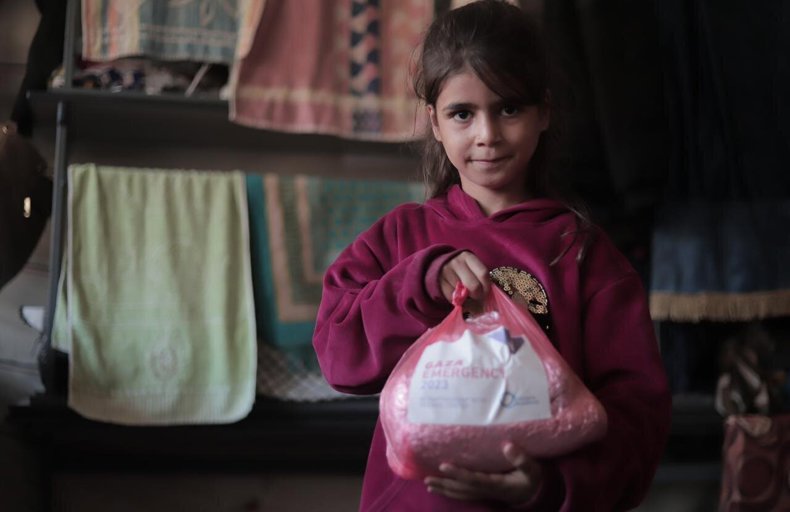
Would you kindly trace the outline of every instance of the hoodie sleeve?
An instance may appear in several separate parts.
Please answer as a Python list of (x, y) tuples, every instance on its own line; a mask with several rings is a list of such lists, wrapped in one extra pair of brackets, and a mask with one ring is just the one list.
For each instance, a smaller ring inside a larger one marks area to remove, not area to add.
[(339, 391), (354, 394), (373, 394), (380, 391), (391, 371), (405, 350), (425, 331), (439, 322), (450, 310), (450, 304), (442, 297), (438, 282), (438, 261), (445, 260), (456, 251), (448, 245), (432, 245), (410, 253), (399, 244), (396, 224), (385, 218), (363, 234), (337, 258), (325, 274), (313, 342), (321, 369), (329, 384)]
[(629, 274), (602, 288), (587, 299), (584, 317), (585, 382), (605, 408), (608, 416), (608, 432), (603, 440), (547, 464), (547, 481), (542, 493), (543, 504), (564, 511), (586, 510), (615, 511), (632, 509), (642, 501), (651, 484), (668, 436), (671, 414), (671, 395), (639, 275), (631, 270)]

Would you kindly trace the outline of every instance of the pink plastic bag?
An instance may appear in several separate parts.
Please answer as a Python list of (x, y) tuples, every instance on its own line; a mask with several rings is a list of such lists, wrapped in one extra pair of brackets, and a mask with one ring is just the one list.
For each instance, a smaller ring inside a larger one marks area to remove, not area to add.
[(484, 303), (484, 313), (465, 321), (461, 306), (468, 292), (460, 285), (453, 295), (454, 310), (438, 325), (427, 331), (406, 351), (388, 379), (380, 396), (380, 417), (387, 442), (387, 459), (392, 470), (402, 478), (411, 479), (440, 474), (438, 466), (445, 461), (471, 470), (489, 472), (505, 472), (513, 468), (501, 452), (505, 442), (511, 441), (533, 457), (551, 457), (570, 452), (603, 436), (607, 427), (606, 412), (600, 403), (567, 365), (530, 314), (494, 285)]

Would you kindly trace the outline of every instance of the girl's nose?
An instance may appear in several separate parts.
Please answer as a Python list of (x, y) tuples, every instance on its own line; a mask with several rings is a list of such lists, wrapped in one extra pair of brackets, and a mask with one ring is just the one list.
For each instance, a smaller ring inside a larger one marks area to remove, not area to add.
[(479, 121), (476, 133), (476, 143), (478, 146), (482, 146), (494, 144), (501, 139), (501, 133), (499, 125), (496, 119), (489, 115), (485, 115), (478, 117)]

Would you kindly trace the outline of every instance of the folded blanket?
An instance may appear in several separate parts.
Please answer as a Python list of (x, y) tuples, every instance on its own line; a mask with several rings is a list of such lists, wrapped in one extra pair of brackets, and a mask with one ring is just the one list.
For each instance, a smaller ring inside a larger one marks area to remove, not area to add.
[(88, 164), (69, 167), (68, 222), (63, 298), (58, 308), (55, 346), (70, 348), (69, 406), (87, 418), (116, 423), (138, 425), (235, 422), (251, 410), (255, 394), (256, 370), (256, 343), (244, 176), (236, 172), (223, 173), (102, 167)]

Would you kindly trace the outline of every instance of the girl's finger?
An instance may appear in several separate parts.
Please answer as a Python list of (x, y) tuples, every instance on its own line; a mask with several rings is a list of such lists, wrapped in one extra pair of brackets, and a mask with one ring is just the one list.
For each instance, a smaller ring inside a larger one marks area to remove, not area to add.
[(488, 269), (479, 258), (469, 252), (470, 257), (466, 261), (469, 269), (474, 274), (478, 281), (482, 286), (484, 293), (487, 293), (490, 285), (490, 281)]
[(479, 496), (473, 495), (466, 493), (454, 491), (438, 487), (428, 486), (428, 492), (435, 494), (439, 494), (450, 498), (462, 501), (468, 501), (474, 499), (479, 499)]
[(425, 483), (428, 488), (432, 488), (445, 495), (464, 496), (468, 499), (475, 498), (481, 498), (487, 496), (491, 489), (484, 486), (480, 486), (478, 482), (471, 482), (450, 478), (430, 477), (426, 479)]
[(519, 469), (533, 480), (540, 471), (540, 467), (539, 463), (529, 456), (520, 448), (513, 443), (509, 442), (503, 446), (503, 454), (508, 461), (512, 464), (515, 469)]
[(442, 293), (444, 297), (448, 302), (452, 302), (452, 296), (455, 289), (455, 285), (448, 280), (443, 277), (440, 280), (440, 286)]
[(453, 481), (459, 482), (467, 486), (478, 488), (487, 488), (496, 483), (497, 480), (501, 479), (501, 475), (470, 471), (459, 467), (448, 464), (442, 464), (439, 469), (447, 477), (445, 480), (451, 479)]
[(465, 261), (459, 261), (453, 260), (448, 266), (448, 270), (453, 273), (454, 273), (457, 279), (461, 281), (471, 294), (473, 293), (478, 286), (479, 282), (476, 275), (474, 274)]
[(447, 491), (451, 491), (459, 493), (469, 493), (473, 488), (468, 484), (462, 481), (451, 479), (433, 478), (425, 482), (427, 486)]
[(519, 448), (514, 444), (509, 442), (504, 445), (503, 450), (503, 454), (508, 461), (512, 464), (514, 468), (520, 469), (522, 465), (526, 464), (528, 458), (526, 454)]

